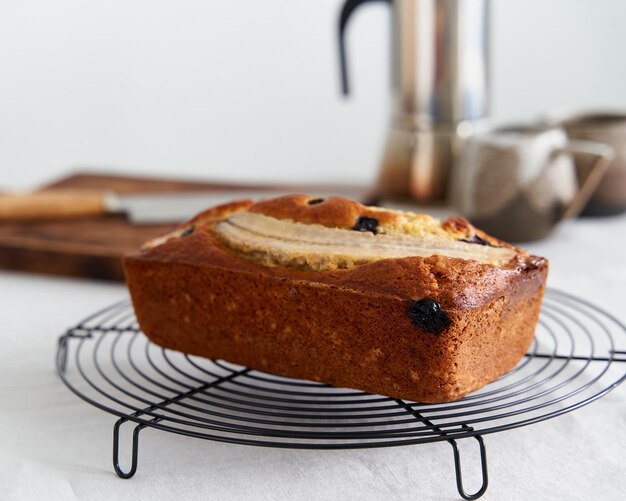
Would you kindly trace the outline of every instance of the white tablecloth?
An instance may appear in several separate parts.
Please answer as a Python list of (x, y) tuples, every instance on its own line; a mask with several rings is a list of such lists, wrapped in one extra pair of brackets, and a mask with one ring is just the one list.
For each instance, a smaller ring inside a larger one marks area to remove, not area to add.
[[(347, 451), (308, 451), (278, 450), (223, 444), (182, 437), (149, 429), (142, 431), (138, 474), (131, 480), (118, 479), (111, 466), (112, 427), (115, 418), (81, 401), (64, 386), (55, 372), (54, 358), (57, 336), (87, 314), (126, 296), (124, 286), (89, 281), (52, 278), (5, 272), (0, 274), (0, 500), (108, 499), (120, 500), (159, 499), (320, 499), (456, 499), (451, 447), (446, 443), (373, 450)], [(490, 487), (483, 499), (572, 499), (623, 500), (626, 492), (626, 384), (593, 404), (559, 418), (524, 428), (485, 436), (489, 465)], [(574, 221), (564, 224), (552, 238), (527, 247), (551, 260), (550, 285), (584, 297), (626, 321), (626, 216), (607, 219)], [(462, 441), (462, 447), (468, 454), (465, 473), (469, 492), (478, 480), (474, 441)], [(620, 347), (626, 349), (626, 335)]]

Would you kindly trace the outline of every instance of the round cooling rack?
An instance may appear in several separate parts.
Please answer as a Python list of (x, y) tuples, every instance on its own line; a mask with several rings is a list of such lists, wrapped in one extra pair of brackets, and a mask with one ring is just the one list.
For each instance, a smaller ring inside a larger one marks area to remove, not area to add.
[[(113, 305), (87, 318), (60, 337), (56, 359), (59, 375), (70, 389), (87, 402), (118, 417), (114, 427), (113, 454), (114, 471), (122, 478), (131, 478), (137, 470), (139, 431), (147, 427), (198, 438), (248, 445), (302, 449), (349, 449), (397, 446), (446, 441), (453, 447), (457, 489), (464, 499), (476, 499), (486, 492), (488, 481), (484, 435), (527, 425), (558, 416), (588, 404), (609, 392), (626, 378), (626, 327), (611, 315), (583, 300), (559, 291), (547, 290), (534, 342), (524, 359), (512, 370), (493, 383), (458, 401), (444, 404), (422, 404), (268, 374), (218, 360), (210, 360), (160, 348), (149, 341), (140, 331), (128, 300)], [(481, 461), (482, 486), (475, 494), (464, 491), (458, 440), (470, 437), (478, 441)], [(134, 422), (131, 465), (128, 471), (121, 470), (119, 459), (120, 427), (127, 422)]]

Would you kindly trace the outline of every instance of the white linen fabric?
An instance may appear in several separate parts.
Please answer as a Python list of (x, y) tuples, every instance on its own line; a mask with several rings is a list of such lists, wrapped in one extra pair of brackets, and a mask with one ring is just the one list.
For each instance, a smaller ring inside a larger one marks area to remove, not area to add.
[[(278, 450), (209, 442), (147, 429), (141, 431), (138, 472), (134, 478), (124, 481), (114, 474), (111, 461), (112, 429), (115, 418), (83, 402), (65, 387), (56, 374), (54, 360), (57, 337), (85, 315), (127, 296), (123, 285), (0, 272), (0, 500), (151, 500), (155, 499), (246, 500), (408, 499), (443, 500), (460, 499), (456, 492), (451, 446), (446, 443), (373, 450), (331, 451)], [(591, 405), (561, 417), (524, 428), (486, 436), (490, 486), (483, 499), (582, 499), (623, 500), (626, 480), (626, 384)], [(527, 246), (533, 252), (551, 259), (550, 286), (579, 295), (605, 309), (626, 324), (626, 215), (612, 218), (576, 220), (563, 224), (550, 239)], [(461, 441), (468, 492), (472, 492), (478, 481), (477, 447), (474, 440)], [(626, 333), (617, 348), (626, 349)]]

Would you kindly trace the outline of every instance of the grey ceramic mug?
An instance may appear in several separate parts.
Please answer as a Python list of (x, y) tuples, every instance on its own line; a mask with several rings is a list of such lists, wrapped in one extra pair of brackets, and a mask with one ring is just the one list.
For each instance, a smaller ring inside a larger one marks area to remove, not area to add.
[[(560, 220), (577, 215), (583, 208), (596, 187), (613, 156), (612, 149), (601, 143), (569, 140), (565, 130), (559, 127), (529, 126), (514, 126), (494, 129), (471, 137), (465, 144), (453, 173), (450, 194), (450, 205), (469, 219), (473, 224), (501, 239), (517, 242), (537, 240), (547, 236)], [(592, 170), (583, 183), (578, 182), (575, 169), (574, 157), (583, 156), (592, 159)]]
[[(604, 111), (590, 111), (588, 112), (553, 112), (549, 114), (546, 123), (563, 127), (571, 139), (597, 141), (611, 146), (615, 153), (615, 158), (608, 166), (606, 171), (582, 212), (583, 215), (598, 216), (618, 214), (626, 211), (626, 112)], [(578, 179), (583, 182), (593, 168), (592, 160), (587, 157), (576, 158), (576, 167)]]

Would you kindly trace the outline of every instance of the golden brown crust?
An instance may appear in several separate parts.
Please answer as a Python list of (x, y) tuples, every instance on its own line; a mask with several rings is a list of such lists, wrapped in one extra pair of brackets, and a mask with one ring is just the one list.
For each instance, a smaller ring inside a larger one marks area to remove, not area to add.
[(255, 203), (251, 200), (246, 199), (242, 200), (239, 200), (213, 207), (201, 212), (189, 221), (180, 226), (185, 227), (195, 224), (209, 225), (215, 222), (223, 219), (227, 216), (233, 213), (249, 209)]
[[(281, 219), (287, 219), (308, 224), (318, 224), (326, 226), (349, 229), (353, 227), (358, 217), (375, 217), (383, 224), (393, 223), (395, 219), (393, 212), (365, 206), (357, 202), (341, 197), (330, 197), (323, 199), (318, 199), (302, 194), (295, 194), (258, 202), (250, 207), (250, 211)], [(309, 201), (320, 201), (322, 202), (309, 205)]]
[[(439, 256), (386, 259), (349, 269), (313, 272), (261, 265), (235, 255), (210, 231), (213, 223), (235, 210), (247, 210), (308, 223), (329, 225), (333, 221), (346, 227), (364, 213), (356, 202), (327, 199), (329, 209), (316, 209), (324, 204), (301, 207), (310, 198), (298, 195), (285, 202), (268, 201), (256, 204), (246, 200), (206, 211), (178, 230), (195, 226), (188, 236), (171, 238), (125, 259), (127, 280), (140, 325), (151, 340), (164, 346), (212, 358), (222, 358), (254, 368), (414, 400), (433, 402), (454, 400), (497, 378), (514, 366), (531, 343), (547, 273), (547, 261), (521, 252), (505, 266), (497, 267), (470, 260)], [(445, 329), (435, 333), (417, 324), (408, 312), (413, 301), (426, 299), (437, 302), (446, 318)], [(459, 218), (445, 222), (456, 232), (472, 232), (483, 238), (490, 238)], [(380, 221), (391, 225), (396, 214), (375, 212)]]

